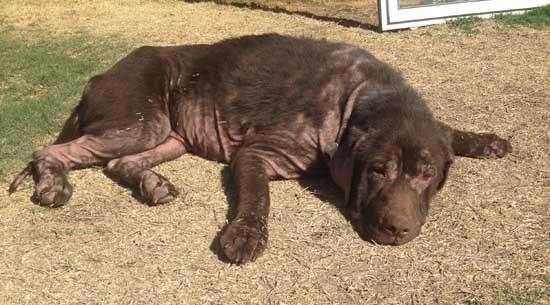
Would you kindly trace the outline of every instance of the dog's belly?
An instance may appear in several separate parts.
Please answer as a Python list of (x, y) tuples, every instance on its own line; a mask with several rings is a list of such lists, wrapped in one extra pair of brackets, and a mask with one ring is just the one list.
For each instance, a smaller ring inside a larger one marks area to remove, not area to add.
[(172, 116), (172, 125), (175, 132), (180, 136), (187, 151), (206, 159), (226, 163), (230, 163), (239, 149), (245, 147), (255, 152), (267, 164), (269, 176), (290, 179), (297, 178), (304, 175), (317, 175), (321, 173), (328, 173), (324, 155), (325, 147), (331, 144), (336, 135), (340, 119), (338, 111), (327, 113), (324, 124), (325, 128), (316, 128), (299, 113), (290, 118), (285, 124), (270, 126), (269, 130), (258, 130), (255, 125), (242, 124), (248, 119), (234, 114), (223, 113), (223, 107), (217, 106), (213, 100), (204, 96), (186, 96), (178, 99), (172, 110), (176, 114)]
[(189, 152), (207, 159), (220, 162), (229, 163), (233, 154), (242, 142), (242, 135), (236, 130), (230, 130), (230, 126), (221, 117), (215, 106), (214, 102), (207, 98), (198, 96), (183, 96), (175, 99), (172, 110), (172, 127), (177, 134), (181, 136), (185, 149)]

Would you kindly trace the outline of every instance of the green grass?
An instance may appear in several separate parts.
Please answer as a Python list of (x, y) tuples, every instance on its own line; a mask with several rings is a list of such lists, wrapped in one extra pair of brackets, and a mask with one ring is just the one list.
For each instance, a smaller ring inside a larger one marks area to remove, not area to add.
[(496, 21), (509, 26), (524, 26), (534, 28), (539, 30), (550, 27), (550, 5), (530, 10), (523, 14), (516, 15), (508, 14), (500, 14), (495, 17)]
[(77, 104), (84, 86), (89, 77), (104, 70), (129, 50), (128, 45), (124, 43), (116, 44), (104, 39), (82, 35), (60, 38), (51, 36), (41, 31), (20, 31), (0, 24), (0, 86), (0, 181), (8, 180), (7, 174), (18, 170), (29, 160), (33, 148), (38, 145), (48, 144), (57, 134), (72, 108)]
[(541, 304), (540, 301), (546, 300), (550, 300), (550, 291), (541, 289), (535, 290), (523, 290), (513, 289), (510, 287), (502, 289), (499, 293), (499, 298), (503, 301), (499, 304), (522, 305)]
[(333, 230), (337, 235), (341, 235), (343, 234), (352, 228), (351, 224), (347, 223), (342, 223), (340, 224), (335, 224), (337, 225), (333, 226)]
[(450, 28), (452, 28), (456, 29), (468, 34), (475, 34), (479, 31), (474, 28), (475, 24), (481, 20), (481, 17), (472, 16), (471, 17), (467, 17), (454, 19), (446, 22)]
[(526, 305), (547, 304), (543, 301), (550, 300), (550, 291), (542, 289), (526, 290), (515, 289), (509, 286), (498, 289), (493, 299), (489, 301), (476, 298), (465, 300), (465, 303), (469, 305)]
[(76, 259), (72, 258), (66, 258), (62, 267), (68, 271), (78, 271), (80, 267), (80, 264)]

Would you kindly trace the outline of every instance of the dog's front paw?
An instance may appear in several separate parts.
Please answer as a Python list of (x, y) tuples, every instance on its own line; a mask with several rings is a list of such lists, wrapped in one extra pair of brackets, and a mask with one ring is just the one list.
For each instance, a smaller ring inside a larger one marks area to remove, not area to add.
[(509, 141), (501, 138), (494, 134), (483, 134), (486, 141), (486, 145), (483, 149), (481, 156), (483, 158), (491, 159), (502, 158), (507, 154), (512, 152), (512, 147)]
[(266, 247), (268, 238), (267, 224), (265, 220), (254, 217), (243, 218), (239, 217), (226, 226), (220, 238), (220, 244), (227, 258), (233, 263), (242, 264), (253, 261), (262, 254)]

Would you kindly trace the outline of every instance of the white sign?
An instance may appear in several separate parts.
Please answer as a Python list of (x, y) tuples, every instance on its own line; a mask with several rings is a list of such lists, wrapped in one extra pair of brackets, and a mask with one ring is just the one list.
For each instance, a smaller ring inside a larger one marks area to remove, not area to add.
[(432, 24), (443, 23), (447, 19), (474, 15), (484, 17), (492, 16), (496, 13), (510, 13), (522, 11), (527, 9), (550, 4), (550, 0), (378, 0), (380, 27), (381, 31), (414, 27)]

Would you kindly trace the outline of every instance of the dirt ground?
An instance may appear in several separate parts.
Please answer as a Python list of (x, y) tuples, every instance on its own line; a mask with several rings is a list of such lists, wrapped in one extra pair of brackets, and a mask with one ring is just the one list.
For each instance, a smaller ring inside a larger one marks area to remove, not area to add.
[(81, 170), (69, 174), (75, 190), (71, 203), (60, 209), (39, 208), (28, 201), (33, 189), (28, 180), (21, 191), (8, 198), (5, 185), (0, 185), (0, 304), (531, 304), (550, 304), (550, 130), (550, 32), (519, 28), (507, 28), (490, 21), (480, 22), (477, 35), (466, 34), (443, 25), (414, 30), (381, 34), (367, 29), (351, 28), (300, 16), (205, 3), (127, 0), (119, 1), (3, 0), (0, 4), (0, 18), (17, 28), (40, 27), (58, 36), (85, 33), (96, 36), (126, 39), (138, 45), (208, 43), (239, 35), (272, 32), (347, 42), (364, 47), (399, 69), (424, 96), (437, 117), (454, 126), (474, 131), (494, 132), (511, 140), (515, 151), (504, 159), (493, 161), (457, 159), (446, 186), (433, 203), (428, 222), (417, 240), (401, 247), (384, 247), (362, 242), (339, 211), (342, 206), (341, 194), (328, 180), (275, 182), (271, 183), (272, 209), (270, 223), (270, 244), (264, 256), (250, 265), (232, 266), (219, 259), (214, 237), (224, 224), (232, 189), (224, 185), (224, 166), (189, 155), (159, 167), (159, 171), (186, 192), (173, 203), (155, 208), (142, 205), (129, 192), (105, 177), (100, 169)]

